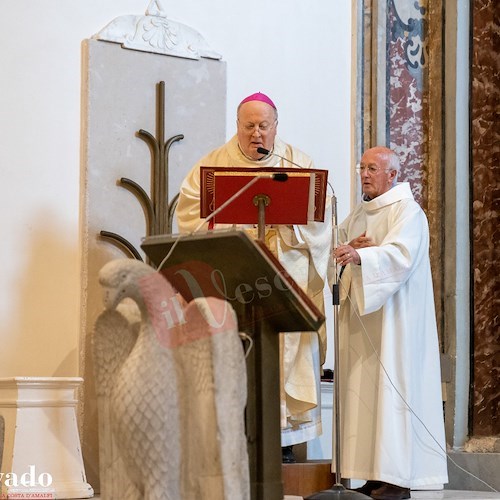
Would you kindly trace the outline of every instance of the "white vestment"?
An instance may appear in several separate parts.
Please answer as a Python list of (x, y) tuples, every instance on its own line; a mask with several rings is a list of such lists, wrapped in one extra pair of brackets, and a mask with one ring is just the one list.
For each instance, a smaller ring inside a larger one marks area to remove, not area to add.
[[(282, 446), (292, 445), (310, 440), (321, 434), (320, 395), (320, 365), (324, 363), (326, 348), (326, 330), (324, 326), (319, 331), (319, 342), (317, 332), (293, 332), (280, 335), (281, 438)], [(309, 296), (320, 311), (324, 311), (323, 291), (328, 265), (331, 241), (331, 205), (328, 199), (324, 223), (313, 222), (299, 226), (279, 226), (266, 230), (266, 242), (288, 272)], [(200, 166), (253, 167), (294, 167), (291, 163), (272, 155), (258, 161), (252, 160), (245, 156), (239, 147), (236, 135), (228, 143), (213, 151), (199, 161), (188, 174), (181, 185), (179, 202), (176, 210), (179, 232), (192, 232), (200, 225)], [(306, 168), (313, 168), (313, 162), (307, 155), (276, 137), (273, 152)], [(231, 227), (224, 224), (216, 224), (214, 228)], [(256, 228), (248, 231), (256, 238)]]
[(340, 364), (342, 460), (342, 477), (377, 480), (410, 488), (447, 483), (447, 473), (439, 352), (429, 254), (429, 236), (427, 219), (421, 208), (414, 200), (408, 183), (399, 183), (387, 192), (369, 201), (362, 201), (339, 227), (339, 242), (347, 243), (365, 232), (377, 246), (358, 249), (362, 265), (347, 265), (340, 284)]

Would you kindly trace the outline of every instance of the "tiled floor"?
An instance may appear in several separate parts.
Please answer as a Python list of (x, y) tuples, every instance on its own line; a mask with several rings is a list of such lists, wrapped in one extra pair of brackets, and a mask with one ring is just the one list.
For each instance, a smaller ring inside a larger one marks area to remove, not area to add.
[[(445, 490), (438, 491), (411, 491), (411, 499), (422, 500), (479, 500), (500, 499), (500, 493), (490, 492), (467, 491)], [(294, 496), (285, 496), (285, 500), (302, 500), (302, 497)], [(341, 499), (341, 495), (337, 495), (334, 499)]]
[(440, 491), (412, 491), (410, 496), (414, 499), (437, 500), (443, 499), (464, 500), (473, 500), (500, 499), (500, 493), (496, 492), (461, 491), (453, 490), (442, 490)]

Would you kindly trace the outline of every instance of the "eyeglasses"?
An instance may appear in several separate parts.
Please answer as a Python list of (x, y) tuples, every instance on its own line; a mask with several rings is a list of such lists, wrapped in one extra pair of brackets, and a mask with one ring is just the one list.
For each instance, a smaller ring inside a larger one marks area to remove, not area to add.
[(270, 124), (266, 122), (265, 122), (258, 124), (248, 123), (243, 125), (238, 119), (238, 123), (246, 132), (251, 133), (256, 129), (259, 131), (264, 133), (270, 130), (276, 125), (277, 121), (277, 120)]
[(371, 165), (362, 165), (358, 164), (356, 167), (356, 172), (362, 175), (365, 171), (366, 172), (371, 175), (375, 175), (378, 172), (382, 170), (387, 172), (390, 169), (384, 168), (386, 169), (383, 169), (377, 166)]

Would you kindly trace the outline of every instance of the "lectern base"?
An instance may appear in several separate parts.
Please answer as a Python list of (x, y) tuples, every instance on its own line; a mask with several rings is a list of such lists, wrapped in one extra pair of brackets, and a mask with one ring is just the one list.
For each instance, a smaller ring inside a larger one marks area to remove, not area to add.
[(370, 497), (358, 492), (351, 490), (346, 489), (343, 485), (334, 485), (331, 489), (325, 490), (307, 497), (306, 500), (370, 500)]

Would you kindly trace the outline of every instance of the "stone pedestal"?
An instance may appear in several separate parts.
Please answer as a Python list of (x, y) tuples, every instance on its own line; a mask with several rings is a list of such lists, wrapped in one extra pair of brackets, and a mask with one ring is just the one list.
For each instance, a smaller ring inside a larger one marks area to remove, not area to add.
[(88, 498), (93, 497), (93, 489), (86, 481), (77, 426), (75, 410), (77, 403), (74, 392), (84, 380), (80, 378), (38, 377), (0, 378), (0, 452), (1, 498), (57, 498), (61, 499)]

